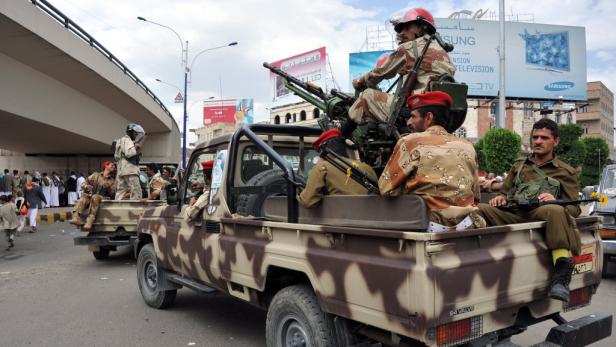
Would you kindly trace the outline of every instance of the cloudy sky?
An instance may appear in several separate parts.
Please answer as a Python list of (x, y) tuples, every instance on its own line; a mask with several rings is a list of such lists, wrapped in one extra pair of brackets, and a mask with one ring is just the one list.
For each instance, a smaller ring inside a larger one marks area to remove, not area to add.
[[(180, 124), (182, 112), (181, 104), (174, 104), (173, 99), (177, 92), (175, 88), (155, 81), (156, 78), (179, 87), (183, 84), (180, 41), (171, 31), (137, 20), (137, 15), (170, 26), (185, 40), (189, 40), (189, 62), (201, 50), (237, 41), (238, 45), (204, 53), (194, 61), (192, 79), (188, 95), (189, 115), (189, 128), (202, 126), (201, 101), (210, 97), (237, 98), (254, 98), (256, 121), (268, 119), (269, 96), (268, 71), (261, 67), (261, 62), (277, 60), (326, 45), (335, 80), (348, 91), (348, 53), (360, 50), (365, 40), (367, 26), (387, 24), (389, 18), (407, 7), (423, 7), (432, 12), (435, 17), (446, 17), (453, 12), (465, 9), (474, 11), (481, 9), (498, 14), (498, 0), (420, 1), (386, 0), (377, 1), (363, 0), (226, 0), (130, 0), (49, 0), (52, 4), (71, 18), (105, 46), (144, 81), (170, 109)], [(616, 91), (616, 37), (609, 32), (616, 22), (616, 1), (602, 0), (542, 0), (540, 8), (535, 0), (505, 1), (506, 14), (522, 14), (524, 19), (533, 18), (535, 23), (586, 26), (588, 80), (602, 80), (612, 91)]]

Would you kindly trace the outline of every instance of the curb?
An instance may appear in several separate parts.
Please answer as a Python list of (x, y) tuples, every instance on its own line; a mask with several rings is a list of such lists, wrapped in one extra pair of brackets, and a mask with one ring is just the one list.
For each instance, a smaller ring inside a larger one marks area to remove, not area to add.
[[(51, 224), (57, 222), (61, 222), (68, 221), (72, 219), (72, 212), (68, 211), (66, 212), (61, 212), (45, 214), (41, 214), (37, 215), (36, 220), (37, 224), (40, 223), (44, 223)], [(29, 225), (29, 221), (27, 217), (25, 219), (25, 225)]]

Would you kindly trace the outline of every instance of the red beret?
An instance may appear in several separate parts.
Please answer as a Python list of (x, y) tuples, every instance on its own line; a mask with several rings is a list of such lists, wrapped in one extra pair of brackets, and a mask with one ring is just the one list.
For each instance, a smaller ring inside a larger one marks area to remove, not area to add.
[(108, 161), (104, 161), (102, 164), (102, 168), (106, 168), (109, 164), (113, 164), (114, 162), (110, 160), (106, 160)]
[(407, 105), (411, 110), (427, 106), (442, 106), (450, 108), (453, 102), (450, 95), (444, 92), (440, 91), (432, 91), (421, 94), (414, 94), (410, 96), (407, 100)]
[(202, 169), (205, 170), (211, 170), (213, 169), (214, 161), (212, 160), (206, 160), (208, 161), (201, 162)]
[(328, 140), (335, 137), (340, 137), (342, 136), (341, 131), (337, 128), (333, 128), (335, 129), (332, 129), (322, 133), (316, 141), (312, 144), (313, 148), (317, 149), (318, 150), (321, 145)]

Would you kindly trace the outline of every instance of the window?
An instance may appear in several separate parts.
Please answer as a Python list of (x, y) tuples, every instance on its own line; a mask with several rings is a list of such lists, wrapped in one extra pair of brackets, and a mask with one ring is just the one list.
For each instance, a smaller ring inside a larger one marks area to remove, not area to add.
[(492, 102), (490, 105), (490, 114), (491, 116), (495, 116), (498, 112), (498, 102)]
[[(249, 145), (244, 148), (242, 153), (241, 176), (243, 182), (247, 182), (255, 176), (264, 171), (274, 169), (281, 169), (274, 164), (272, 159), (259, 148), (255, 146)], [(274, 150), (280, 154), (283, 158), (291, 164), (296, 174), (300, 174), (299, 170), (300, 166), (299, 148), (291, 147), (283, 147), (275, 146)], [(308, 177), (308, 173), (316, 163), (316, 158), (320, 155), (313, 149), (305, 146), (304, 151), (304, 161), (303, 159), (304, 178)]]
[(466, 138), (467, 134), (465, 127), (461, 127), (456, 131), (455, 135), (462, 138)]
[(188, 183), (185, 189), (184, 200), (184, 204), (190, 204), (192, 199), (196, 200), (203, 192), (203, 190), (206, 184), (201, 163), (208, 160), (213, 160), (216, 152), (215, 149), (209, 149), (199, 154), (193, 162), (191, 162), (190, 166), (187, 172), (188, 176)]
[(313, 110), (313, 119), (315, 119), (319, 118), (320, 114), (320, 109), (316, 108), (315, 108)]
[(289, 113), (288, 112), (285, 116), (285, 123), (290, 123), (291, 118), (291, 114)]
[(274, 118), (274, 123), (276, 124), (280, 124), (280, 116), (278, 115), (277, 114)]
[(304, 110), (303, 109), (300, 113), (300, 121), (305, 121), (306, 119), (306, 111)]
[(293, 118), (292, 116), (293, 122), (293, 123), (297, 122), (297, 120), (296, 113), (293, 113)]

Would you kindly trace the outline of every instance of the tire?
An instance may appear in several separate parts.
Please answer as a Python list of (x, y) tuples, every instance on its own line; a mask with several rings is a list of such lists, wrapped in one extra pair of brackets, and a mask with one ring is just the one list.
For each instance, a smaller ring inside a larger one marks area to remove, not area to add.
[(110, 250), (105, 248), (101, 248), (103, 247), (99, 248), (99, 251), (93, 251), (92, 253), (95, 259), (98, 260), (104, 260), (108, 259), (110, 252)]
[(268, 309), (266, 323), (266, 343), (268, 347), (304, 346), (311, 347), (335, 347), (340, 346), (337, 340), (332, 316), (322, 311), (319, 305), (317, 298), (312, 289), (304, 285), (293, 285), (280, 290), (274, 297)]
[(158, 277), (157, 257), (152, 242), (142, 247), (139, 253), (137, 264), (137, 277), (139, 289), (144, 300), (148, 306), (159, 309), (167, 308), (171, 306), (176, 298), (177, 290), (172, 290), (160, 291), (156, 290)]
[(237, 213), (243, 216), (264, 217), (263, 204), (267, 197), (275, 195), (287, 195), (287, 181), (282, 175), (282, 171), (278, 169), (271, 169), (259, 173), (250, 179), (245, 185), (249, 187), (254, 186), (267, 186), (278, 185), (283, 187), (280, 193), (275, 193), (243, 194), (238, 196), (237, 205)]
[(609, 273), (608, 269), (609, 269), (610, 256), (609, 255), (605, 255), (604, 254), (603, 259), (602, 278), (606, 278), (609, 277)]

